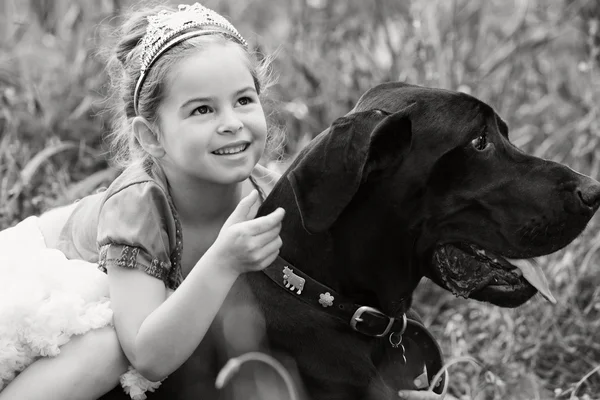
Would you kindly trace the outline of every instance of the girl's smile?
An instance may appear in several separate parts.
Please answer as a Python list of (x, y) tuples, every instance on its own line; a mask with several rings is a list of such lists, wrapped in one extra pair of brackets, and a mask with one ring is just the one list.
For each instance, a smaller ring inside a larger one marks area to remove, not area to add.
[(222, 147), (212, 152), (214, 154), (220, 156), (226, 155), (227, 156), (236, 155), (242, 153), (248, 149), (250, 145), (250, 143), (246, 141), (238, 141)]

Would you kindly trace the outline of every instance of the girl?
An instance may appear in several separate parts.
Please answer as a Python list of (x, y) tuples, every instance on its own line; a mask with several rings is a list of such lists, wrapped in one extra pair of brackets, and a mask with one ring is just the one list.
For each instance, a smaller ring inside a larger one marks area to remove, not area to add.
[[(238, 275), (266, 267), (277, 257), (281, 242), (279, 235), (284, 210), (254, 219), (261, 201), (278, 177), (257, 164), (265, 149), (268, 133), (260, 98), (265, 85), (266, 65), (255, 62), (244, 39), (230, 23), (214, 12), (197, 4), (176, 9), (154, 9), (134, 14), (124, 25), (115, 56), (118, 64), (113, 77), (122, 100), (116, 107), (119, 122), (113, 144), (126, 168), (105, 192), (86, 197), (74, 205), (46, 214), (38, 220), (29, 219), (4, 233), (0, 246), (11, 248), (25, 237), (37, 236), (39, 247), (56, 247), (65, 257), (52, 253), (56, 260), (37, 258), (38, 263), (78, 288), (83, 282), (61, 275), (67, 260), (86, 260), (106, 272), (115, 329), (108, 327), (91, 331), (64, 344), (57, 357), (40, 359), (24, 370), (0, 394), (0, 399), (95, 399), (112, 389), (130, 364), (149, 381), (160, 381), (180, 366), (199, 344)], [(50, 334), (34, 340), (39, 355), (56, 355), (68, 336)], [(107, 322), (104, 303), (95, 308), (95, 317)], [(103, 325), (98, 321), (76, 329), (81, 331)], [(9, 260), (24, 269), (23, 255)], [(53, 315), (67, 315), (65, 303), (65, 309), (53, 307)], [(12, 366), (18, 371), (28, 362), (21, 360)], [(69, 294), (86, 298), (90, 292)], [(88, 283), (98, 277), (82, 277)], [(30, 252), (33, 241), (25, 239)], [(13, 297), (11, 306), (19, 306)], [(71, 328), (62, 326), (63, 334)]]
[[(112, 144), (125, 171), (104, 192), (89, 196), (72, 205), (30, 218), (0, 234), (0, 282), (25, 282), (15, 290), (0, 290), (0, 391), (0, 400), (67, 399), (95, 399), (114, 388), (130, 365), (147, 380), (130, 371), (120, 381), (133, 397), (143, 399), (143, 390), (151, 390), (185, 361), (199, 345), (233, 283), (241, 273), (263, 269), (275, 260), (282, 244), (279, 234), (285, 210), (278, 209), (266, 216), (255, 218), (259, 205), (279, 177), (257, 164), (267, 145), (267, 128), (260, 98), (266, 83), (266, 63), (258, 63), (252, 56), (244, 39), (226, 19), (197, 3), (191, 6), (145, 10), (132, 15), (122, 28), (122, 37), (111, 65), (118, 101), (115, 106), (117, 122)], [(439, 399), (420, 392), (407, 392), (405, 399)], [(14, 373), (23, 370), (14, 380)]]

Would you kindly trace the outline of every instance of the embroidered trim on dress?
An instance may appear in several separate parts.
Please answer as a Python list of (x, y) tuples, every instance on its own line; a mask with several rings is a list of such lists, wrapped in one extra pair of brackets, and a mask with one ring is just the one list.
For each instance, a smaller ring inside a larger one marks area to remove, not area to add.
[(172, 265), (168, 262), (164, 262), (153, 256), (149, 265), (139, 262), (137, 259), (140, 252), (140, 248), (126, 245), (115, 245), (122, 247), (121, 254), (118, 258), (108, 258), (108, 252), (110, 247), (115, 244), (106, 244), (101, 247), (100, 252), (98, 267), (102, 272), (107, 273), (107, 264), (111, 263), (120, 267), (131, 268), (129, 269), (137, 268), (152, 276), (164, 281), (170, 289), (175, 289), (177, 286), (173, 286), (172, 271)]
[(136, 260), (139, 253), (139, 248), (127, 246), (124, 246), (122, 250), (121, 255), (116, 264), (121, 267), (134, 268), (136, 267)]
[(168, 287), (174, 290), (183, 282), (183, 275), (181, 266), (181, 262), (183, 249), (183, 236), (182, 229), (178, 214), (171, 197), (169, 193), (167, 196), (175, 224), (176, 231), (175, 244), (175, 249), (172, 251), (170, 256), (172, 268), (168, 277)]

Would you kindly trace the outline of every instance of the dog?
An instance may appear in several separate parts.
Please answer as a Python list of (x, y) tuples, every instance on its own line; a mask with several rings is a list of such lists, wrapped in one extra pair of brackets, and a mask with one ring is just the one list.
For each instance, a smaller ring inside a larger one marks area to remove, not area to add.
[[(349, 114), (340, 118), (305, 147), (283, 175), (258, 212), (262, 216), (281, 206), (287, 210), (281, 233), (283, 244), (278, 260), (263, 272), (245, 274), (236, 282), (212, 328), (192, 357), (148, 399), (190, 399), (287, 398), (284, 391), (274, 395), (264, 387), (276, 387), (278, 378), (256, 363), (243, 367), (222, 392), (214, 387), (215, 378), (227, 359), (256, 349), (277, 356), (292, 372), (304, 399), (396, 399), (398, 389), (426, 389), (442, 365), (440, 349), (410, 309), (411, 295), (424, 276), (456, 295), (505, 307), (518, 307), (539, 292), (553, 302), (541, 268), (528, 260), (557, 251), (571, 242), (581, 233), (600, 205), (600, 183), (561, 164), (527, 155), (511, 143), (507, 125), (488, 104), (463, 93), (393, 82), (382, 84), (366, 92)], [(447, 380), (433, 389), (441, 393)]]

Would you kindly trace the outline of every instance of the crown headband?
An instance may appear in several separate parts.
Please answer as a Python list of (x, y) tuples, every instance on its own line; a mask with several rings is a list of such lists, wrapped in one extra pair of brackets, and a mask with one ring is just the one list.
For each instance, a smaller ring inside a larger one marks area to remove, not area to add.
[(193, 37), (218, 33), (226, 34), (241, 44), (244, 48), (248, 48), (248, 44), (231, 23), (218, 13), (199, 4), (199, 2), (192, 5), (179, 5), (178, 10), (173, 12), (164, 10), (155, 15), (149, 16), (146, 31), (141, 42), (142, 48), (140, 76), (136, 84), (133, 97), (135, 114), (139, 116), (138, 109), (139, 95), (144, 81), (151, 66), (163, 53), (177, 44)]

